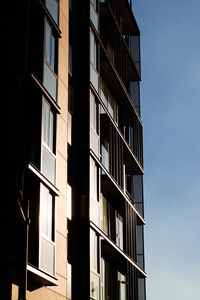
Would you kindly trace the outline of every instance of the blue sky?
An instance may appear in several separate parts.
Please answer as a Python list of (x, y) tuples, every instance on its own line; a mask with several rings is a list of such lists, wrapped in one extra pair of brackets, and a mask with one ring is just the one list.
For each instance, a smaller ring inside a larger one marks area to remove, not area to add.
[(141, 33), (141, 52), (142, 66), (141, 99), (142, 116), (144, 127), (144, 153), (145, 169), (144, 181), (145, 215), (146, 222), (145, 229), (145, 245), (147, 280), (147, 300), (200, 300), (200, 165), (200, 0), (133, 0), (133, 8)]

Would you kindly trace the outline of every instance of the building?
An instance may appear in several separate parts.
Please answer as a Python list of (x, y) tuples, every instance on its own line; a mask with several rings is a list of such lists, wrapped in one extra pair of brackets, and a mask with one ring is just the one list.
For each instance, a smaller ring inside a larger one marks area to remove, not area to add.
[(3, 192), (1, 225), (3, 238), (1, 249), (0, 298), (6, 300), (66, 299), (125, 300), (146, 300), (144, 250), (143, 163), (142, 123), (140, 112), (140, 33), (134, 14), (134, 4), (127, 0), (71, 0), (21, 0), (17, 2), (4, 2), (5, 12), (9, 12), (9, 16), (2, 16), (4, 56), (2, 87), (7, 100), (3, 102), (3, 108), (7, 113), (7, 118), (4, 122), (5, 129), (5, 149), (3, 165)]

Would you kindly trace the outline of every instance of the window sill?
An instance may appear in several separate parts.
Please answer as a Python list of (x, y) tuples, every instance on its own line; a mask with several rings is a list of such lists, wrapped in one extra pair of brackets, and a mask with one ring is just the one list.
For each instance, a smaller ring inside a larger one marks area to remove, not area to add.
[(28, 274), (29, 274), (31, 278), (35, 279), (35, 281), (43, 285), (50, 286), (56, 286), (58, 285), (58, 281), (55, 277), (48, 274), (32, 265), (28, 264), (27, 266)]

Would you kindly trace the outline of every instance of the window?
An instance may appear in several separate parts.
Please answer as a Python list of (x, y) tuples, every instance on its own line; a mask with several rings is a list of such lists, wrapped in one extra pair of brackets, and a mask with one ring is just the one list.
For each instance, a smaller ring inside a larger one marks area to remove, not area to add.
[(140, 268), (144, 269), (144, 252), (143, 235), (143, 225), (141, 225), (137, 224), (136, 229), (136, 243), (137, 249), (136, 247), (137, 251), (137, 263), (140, 267)]
[(90, 232), (90, 262), (91, 270), (94, 270), (92, 271), (98, 272), (98, 242), (98, 238), (95, 232), (91, 229)]
[[(94, 32), (91, 29), (90, 32), (90, 82), (94, 85), (92, 86), (96, 89), (97, 93), (99, 89), (99, 75), (98, 71), (99, 67), (98, 60), (98, 45), (95, 36)], [(92, 6), (93, 5), (90, 5), (90, 9)]]
[(134, 131), (132, 126), (124, 126), (124, 136), (128, 144), (133, 151), (134, 143)]
[(113, 119), (116, 122), (117, 126), (119, 122), (118, 113), (118, 106), (116, 102), (113, 98), (107, 87), (103, 81), (101, 79), (100, 91), (100, 95), (101, 99), (103, 102), (106, 108)]
[(52, 110), (50, 105), (43, 97), (42, 118), (42, 149), (41, 166), (41, 170), (44, 175), (53, 183), (55, 184), (56, 163), (55, 150), (55, 119), (55, 114)]
[(109, 226), (108, 209), (108, 204), (107, 200), (103, 194), (102, 193), (101, 202), (101, 228), (106, 235), (108, 235), (109, 231)]
[(122, 273), (118, 271), (117, 276), (118, 274), (118, 295), (119, 295), (118, 299), (121, 300), (126, 300), (126, 276), (122, 274)]
[(58, 5), (59, 5), (57, 0), (45, 0), (46, 7), (47, 7), (51, 15), (56, 23), (57, 25), (58, 23)]
[(99, 251), (98, 247), (99, 247), (98, 237), (95, 232), (91, 228), (90, 231), (90, 270), (91, 268), (90, 277), (91, 275), (90, 284), (90, 299), (99, 300), (100, 298), (100, 284), (99, 265)]
[(145, 283), (145, 278), (138, 278), (138, 300), (146, 300), (146, 295), (145, 288), (146, 290)]
[(95, 98), (95, 96), (90, 90), (90, 125), (94, 130), (97, 134), (98, 130), (98, 117), (97, 119), (98, 113), (97, 109), (98, 105), (97, 107), (97, 102)]
[(109, 259), (110, 260), (108, 260), (103, 257), (101, 259), (101, 288), (102, 300), (114, 299), (119, 300), (126, 300), (126, 284), (127, 286), (126, 280), (126, 276), (123, 274), (118, 270), (118, 266), (115, 265), (117, 264)]
[(101, 228), (105, 234), (115, 242), (117, 246), (123, 250), (123, 218), (122, 216), (112, 205), (102, 193), (101, 202)]
[(109, 282), (110, 284), (109, 275), (109, 265), (107, 261), (102, 257), (101, 260), (101, 288), (102, 300), (106, 300), (110, 299), (110, 289)]
[(115, 221), (116, 225), (116, 245), (123, 250), (123, 219), (121, 215), (117, 212), (116, 213), (116, 217)]
[(45, 87), (53, 98), (56, 99), (57, 95), (57, 78), (56, 74), (57, 70), (57, 58), (56, 60), (57, 54), (57, 48), (56, 37), (54, 36), (52, 28), (46, 19), (45, 20), (45, 25), (44, 46), (44, 66), (43, 83)]
[(142, 216), (144, 215), (143, 198), (143, 175), (135, 175), (133, 176), (134, 192), (134, 198), (136, 206), (136, 207), (138, 211)]
[(133, 176), (134, 175), (125, 173), (125, 189), (126, 193), (130, 196), (128, 197), (131, 197), (132, 202), (134, 198), (134, 189), (133, 180)]
[(99, 282), (100, 282), (99, 276), (91, 272), (91, 276), (90, 289), (90, 299), (93, 300), (100, 300)]
[(52, 275), (56, 274), (55, 273), (55, 201), (54, 197), (46, 187), (42, 184), (40, 186), (40, 248), (39, 267), (46, 272), (47, 272)]
[(97, 9), (97, 0), (90, 0), (90, 1), (93, 6), (96, 11)]
[(93, 92), (90, 89), (90, 147), (98, 158), (99, 156), (99, 142), (98, 127), (99, 118), (98, 107), (98, 103)]
[(97, 69), (97, 46), (94, 33), (91, 30), (90, 33), (90, 61), (94, 68)]
[(90, 161), (90, 191), (91, 197), (97, 200), (97, 192), (98, 194), (97, 187), (97, 167), (94, 160), (92, 158)]
[(90, 0), (90, 18), (94, 26), (98, 33), (99, 25), (98, 10), (98, 0)]
[(45, 24), (45, 45), (44, 58), (54, 72), (56, 71), (55, 48), (55, 38), (53, 34), (52, 29), (50, 25), (46, 19)]
[(107, 48), (106, 46), (107, 50), (107, 53), (113, 65), (114, 63), (114, 50), (111, 44), (107, 42)]
[(97, 166), (94, 160), (91, 157), (90, 162), (90, 220), (94, 222), (98, 227), (99, 225), (99, 171)]
[(109, 156), (109, 144), (107, 140), (102, 138), (101, 149), (101, 159), (102, 163), (107, 170), (109, 170), (109, 163), (110, 165)]

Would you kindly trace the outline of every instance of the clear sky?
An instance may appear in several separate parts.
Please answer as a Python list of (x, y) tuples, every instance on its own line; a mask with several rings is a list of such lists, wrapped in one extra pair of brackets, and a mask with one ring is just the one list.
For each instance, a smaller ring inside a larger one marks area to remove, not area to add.
[(147, 300), (200, 300), (200, 294), (200, 0), (133, 0), (133, 7), (141, 33), (141, 48), (142, 70), (141, 93), (142, 116), (144, 127), (144, 152), (145, 170), (144, 181), (145, 213), (146, 224), (145, 229), (145, 245), (147, 280)]

